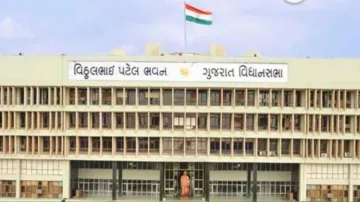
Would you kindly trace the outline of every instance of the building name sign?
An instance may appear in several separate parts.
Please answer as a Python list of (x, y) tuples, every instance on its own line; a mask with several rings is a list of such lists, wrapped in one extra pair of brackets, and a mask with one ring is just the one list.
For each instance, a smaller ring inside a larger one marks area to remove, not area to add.
[(92, 81), (163, 81), (186, 82), (259, 82), (284, 83), (288, 81), (288, 64), (282, 64), (248, 63), (173, 63), (122, 62), (87, 62), (69, 61), (68, 74), (70, 80), (85, 81), (87, 80)]

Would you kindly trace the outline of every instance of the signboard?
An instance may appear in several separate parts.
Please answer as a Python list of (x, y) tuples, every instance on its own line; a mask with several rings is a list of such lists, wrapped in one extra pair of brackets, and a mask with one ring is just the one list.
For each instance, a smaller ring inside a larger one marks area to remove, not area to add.
[(93, 81), (163, 81), (186, 82), (259, 82), (280, 83), (284, 83), (288, 81), (288, 64), (242, 63), (172, 63), (136, 62), (82, 62), (72, 61), (69, 62), (68, 71), (69, 80), (86, 81), (86, 80)]

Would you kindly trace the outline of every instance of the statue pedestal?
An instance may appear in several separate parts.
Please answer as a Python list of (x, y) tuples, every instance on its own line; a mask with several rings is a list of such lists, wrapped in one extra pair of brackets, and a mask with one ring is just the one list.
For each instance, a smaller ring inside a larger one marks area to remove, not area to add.
[(180, 197), (180, 200), (189, 200), (189, 197), (187, 196), (184, 196)]

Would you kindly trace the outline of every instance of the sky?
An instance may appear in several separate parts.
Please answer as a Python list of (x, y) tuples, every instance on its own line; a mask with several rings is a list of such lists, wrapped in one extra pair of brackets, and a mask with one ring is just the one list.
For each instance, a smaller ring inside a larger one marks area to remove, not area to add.
[[(29, 0), (25, 1), (17, 0), (0, 0), (0, 55), (9, 55), (21, 52), (27, 55), (102, 55), (107, 54), (114, 49), (123, 49), (128, 55), (144, 55), (146, 43), (159, 44), (163, 52), (187, 52), (208, 53), (212, 44), (224, 44), (228, 55), (233, 56), (240, 56), (248, 52), (256, 51), (263, 56), (274, 57), (342, 57), (349, 58), (360, 57), (360, 0), (305, 0), (302, 4), (291, 5), (282, 0), (187, 0), (186, 2), (200, 9), (213, 11), (213, 26), (204, 26), (192, 23), (184, 23), (184, 0)], [(186, 26), (186, 45), (185, 47), (184, 32)]]

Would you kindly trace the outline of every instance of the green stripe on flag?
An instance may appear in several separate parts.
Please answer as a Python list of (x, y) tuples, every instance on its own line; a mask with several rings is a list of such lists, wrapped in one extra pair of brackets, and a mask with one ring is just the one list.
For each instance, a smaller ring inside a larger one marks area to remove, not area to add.
[(212, 21), (204, 20), (197, 18), (187, 15), (186, 16), (186, 21), (193, 22), (198, 24), (207, 25), (212, 25)]

